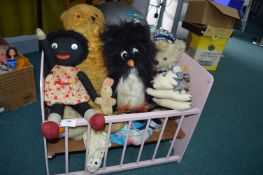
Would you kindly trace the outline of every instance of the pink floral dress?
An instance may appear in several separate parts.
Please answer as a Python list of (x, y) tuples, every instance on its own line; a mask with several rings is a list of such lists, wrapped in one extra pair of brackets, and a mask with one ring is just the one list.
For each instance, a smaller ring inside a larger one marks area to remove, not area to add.
[(45, 102), (50, 106), (57, 103), (61, 104), (70, 105), (75, 105), (83, 102), (87, 102), (90, 98), (87, 92), (81, 82), (77, 76), (79, 69), (74, 67), (70, 67), (66, 66), (56, 65), (51, 71), (51, 73), (46, 77), (45, 82), (44, 95), (45, 93)]

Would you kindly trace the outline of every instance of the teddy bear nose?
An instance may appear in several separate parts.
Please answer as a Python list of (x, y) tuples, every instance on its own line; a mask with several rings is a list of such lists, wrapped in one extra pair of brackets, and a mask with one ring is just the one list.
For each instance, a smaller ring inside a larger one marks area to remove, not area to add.
[(91, 16), (92, 21), (94, 22), (96, 19), (94, 16)]
[(159, 61), (158, 60), (154, 60), (154, 64), (157, 65), (159, 64)]

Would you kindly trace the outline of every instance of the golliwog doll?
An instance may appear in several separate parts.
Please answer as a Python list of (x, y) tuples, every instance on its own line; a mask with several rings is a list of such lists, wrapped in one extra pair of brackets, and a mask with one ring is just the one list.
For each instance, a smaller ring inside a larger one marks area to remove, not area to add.
[(105, 120), (103, 115), (97, 113), (89, 106), (88, 102), (90, 98), (94, 101), (97, 97), (97, 94), (88, 77), (83, 72), (79, 70), (78, 65), (87, 57), (88, 51), (87, 41), (84, 36), (72, 30), (66, 31), (67, 30), (62, 30), (50, 33), (47, 37), (43, 31), (39, 27), (36, 31), (37, 37), (43, 50), (45, 55), (44, 59), (51, 71), (45, 78), (44, 94), (46, 103), (50, 108), (50, 113), (47, 120), (41, 125), (41, 131), (44, 136), (49, 139), (56, 138), (59, 134), (59, 125), (64, 112), (65, 105), (71, 106), (74, 109), (81, 115), (88, 120), (94, 130), (99, 130), (103, 128), (105, 124)]

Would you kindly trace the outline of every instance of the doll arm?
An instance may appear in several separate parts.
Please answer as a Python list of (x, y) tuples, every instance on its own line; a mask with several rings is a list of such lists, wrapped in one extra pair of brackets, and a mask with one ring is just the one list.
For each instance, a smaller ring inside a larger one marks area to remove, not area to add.
[(49, 41), (46, 38), (46, 34), (39, 28), (36, 29), (36, 34), (39, 41), (41, 47), (44, 52), (45, 56), (45, 59), (50, 67), (51, 70), (56, 64), (54, 60), (53, 61), (52, 49), (51, 49)]
[(186, 93), (180, 93), (179, 91), (169, 90), (161, 90), (157, 89), (147, 88), (146, 91), (147, 94), (152, 96), (156, 98), (168, 99), (178, 101), (191, 101), (192, 97), (190, 94)]
[(93, 101), (95, 102), (95, 100), (98, 96), (92, 84), (86, 74), (81, 71), (79, 71), (77, 75), (83, 85)]

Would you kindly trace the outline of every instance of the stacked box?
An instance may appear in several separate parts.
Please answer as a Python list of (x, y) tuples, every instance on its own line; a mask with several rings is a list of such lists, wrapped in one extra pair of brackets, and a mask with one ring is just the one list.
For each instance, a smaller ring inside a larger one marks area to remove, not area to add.
[(233, 8), (214, 2), (210, 0), (190, 0), (183, 24), (182, 26), (190, 31), (187, 42), (187, 53), (190, 55), (208, 70), (216, 70), (219, 61), (221, 57), (225, 47), (233, 31), (236, 22), (239, 22), (240, 18), (237, 10)]
[(189, 39), (190, 37), (189, 47), (186, 52), (201, 65), (205, 68), (205, 69), (213, 71), (217, 69), (218, 64), (222, 55), (226, 44), (227, 44), (228, 40), (227, 38), (214, 38), (210, 36), (198, 36), (197, 34), (191, 33)]

